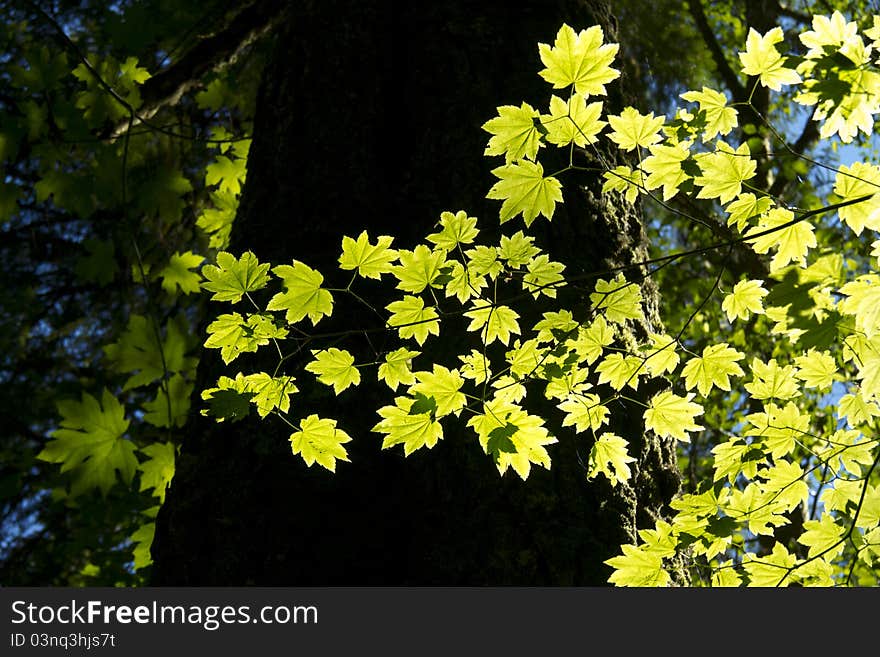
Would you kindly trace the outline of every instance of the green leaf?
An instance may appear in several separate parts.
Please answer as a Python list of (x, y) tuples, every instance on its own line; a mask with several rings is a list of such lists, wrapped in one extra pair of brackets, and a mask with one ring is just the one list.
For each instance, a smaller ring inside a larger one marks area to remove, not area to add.
[(696, 198), (718, 198), (722, 204), (726, 204), (741, 193), (743, 181), (751, 179), (755, 174), (757, 166), (756, 162), (752, 160), (748, 144), (744, 142), (735, 150), (723, 141), (719, 140), (716, 144), (716, 152), (699, 154), (695, 158), (701, 170), (702, 174), (694, 179), (696, 184), (702, 187)]
[(782, 85), (788, 85), (799, 84), (802, 80), (796, 71), (785, 67), (785, 60), (776, 48), (776, 44), (784, 41), (783, 30), (779, 27), (774, 27), (763, 36), (753, 28), (750, 28), (746, 44), (746, 51), (738, 54), (743, 67), (742, 72), (747, 76), (759, 76), (761, 84), (775, 91), (780, 91)]
[(627, 385), (636, 390), (639, 384), (639, 374), (644, 364), (643, 358), (616, 352), (609, 355), (598, 364), (597, 371), (600, 375), (598, 384), (607, 383), (616, 390), (620, 390)]
[(684, 366), (682, 374), (685, 378), (685, 386), (689, 391), (696, 386), (702, 396), (706, 396), (714, 385), (725, 391), (730, 391), (729, 376), (741, 376), (745, 373), (736, 362), (744, 357), (743, 353), (731, 348), (726, 342), (708, 346), (703, 350), (702, 357), (691, 358)]
[(796, 369), (792, 366), (780, 367), (776, 359), (771, 359), (766, 363), (755, 357), (751, 365), (753, 380), (743, 386), (757, 399), (789, 399), (800, 395), (796, 380)]
[(254, 314), (245, 318), (238, 313), (221, 315), (207, 327), (208, 338), (203, 345), (208, 348), (221, 348), (221, 357), (226, 365), (237, 358), (241, 353), (256, 352), (260, 346), (268, 345), (271, 339), (282, 339), (287, 336), (287, 329), (276, 327), (271, 317)]
[(429, 287), (441, 287), (437, 280), (441, 273), (441, 269), (446, 263), (445, 251), (441, 250), (433, 251), (425, 245), (418, 245), (414, 251), (400, 250), (399, 255), (400, 265), (392, 268), (392, 272), (398, 279), (397, 289), (412, 293), (417, 294)]
[(532, 259), (527, 265), (528, 273), (523, 276), (522, 283), (525, 290), (532, 293), (533, 298), (537, 299), (542, 294), (552, 298), (556, 298), (556, 288), (565, 282), (561, 273), (565, 268), (565, 264), (550, 261), (548, 255), (544, 254)]
[(148, 460), (139, 464), (137, 468), (141, 471), (139, 491), (154, 490), (153, 495), (159, 498), (160, 504), (164, 502), (166, 491), (175, 473), (175, 464), (176, 448), (173, 443), (155, 443), (142, 448), (141, 452), (148, 456)]
[(623, 554), (607, 560), (603, 562), (615, 569), (608, 581), (616, 586), (639, 587), (663, 587), (668, 585), (671, 579), (668, 573), (664, 570), (662, 557), (655, 553), (634, 545), (629, 544), (620, 546)]
[(433, 448), (443, 436), (442, 426), (434, 419), (431, 412), (419, 412), (414, 406), (416, 400), (409, 397), (395, 397), (395, 406), (384, 406), (378, 412), (383, 419), (372, 428), (373, 432), (386, 433), (381, 448), (386, 449), (403, 443), (405, 456), (409, 456), (412, 452), (423, 447)]
[(299, 454), (309, 467), (316, 462), (323, 467), (335, 473), (337, 460), (349, 461), (347, 452), (343, 445), (352, 440), (347, 433), (336, 427), (338, 421), (331, 419), (322, 419), (313, 414), (304, 419), (300, 423), (299, 430), (291, 434), (290, 441), (293, 454)]
[(642, 296), (639, 286), (634, 283), (628, 283), (622, 274), (618, 274), (613, 281), (607, 281), (603, 279), (598, 279), (593, 293), (590, 294), (590, 299), (597, 310), (604, 310), (604, 314), (610, 322), (622, 323), (629, 319), (638, 320), (642, 318), (642, 312), (641, 308)]
[(251, 400), (256, 394), (246, 390), (246, 383), (242, 374), (238, 373), (235, 380), (225, 376), (220, 377), (217, 383), (217, 387), (204, 390), (201, 394), (202, 399), (208, 402), (208, 408), (201, 411), (202, 415), (208, 415), (215, 418), (217, 422), (222, 422), (228, 419), (234, 422), (241, 420), (249, 414), (251, 406)]
[(619, 483), (624, 484), (629, 480), (631, 473), (628, 463), (634, 462), (636, 459), (630, 456), (627, 450), (628, 442), (621, 437), (611, 433), (605, 433), (598, 438), (591, 449), (587, 477), (591, 480), (601, 473), (605, 475), (614, 487)]
[(188, 349), (187, 338), (179, 321), (169, 321), (166, 326), (166, 336), (161, 345), (157, 340), (156, 330), (145, 316), (131, 315), (126, 329), (115, 343), (105, 346), (104, 351), (114, 370), (123, 373), (134, 373), (124, 385), (123, 391), (149, 384), (165, 376), (166, 370), (168, 374), (182, 373), (187, 374), (193, 370), (197, 361), (193, 358), (188, 358), (184, 355)]
[(504, 155), (507, 163), (526, 158), (534, 160), (541, 145), (540, 134), (536, 126), (536, 122), (539, 117), (539, 112), (523, 101), (521, 107), (509, 106), (502, 106), (497, 108), (499, 115), (483, 124), (482, 129), (492, 135), (484, 152), (486, 156), (499, 155)]
[(777, 542), (773, 547), (771, 554), (760, 558), (747, 554), (744, 560), (743, 567), (749, 579), (749, 585), (756, 587), (768, 587), (787, 586), (794, 581), (789, 574), (797, 562), (796, 556), (791, 554), (781, 543)]
[(133, 553), (133, 566), (136, 571), (149, 566), (153, 563), (151, 556), (151, 547), (155, 533), (155, 522), (150, 522), (142, 525), (131, 535), (130, 540), (134, 546)]
[(426, 397), (434, 399), (437, 406), (435, 414), (437, 418), (450, 414), (458, 415), (467, 402), (465, 395), (460, 390), (465, 381), (457, 370), (451, 370), (439, 364), (434, 364), (432, 372), (415, 372), (417, 382), (409, 388), (410, 394), (422, 394)]
[(704, 86), (701, 91), (691, 91), (681, 94), (681, 98), (690, 102), (699, 102), (700, 112), (705, 114), (705, 125), (702, 137), (705, 142), (719, 135), (726, 135), (737, 126), (737, 111), (733, 108), (727, 106), (727, 99), (724, 94)]
[(607, 124), (599, 119), (602, 112), (602, 102), (594, 102), (587, 105), (585, 97), (581, 95), (573, 95), (567, 102), (553, 94), (550, 103), (550, 114), (541, 116), (541, 121), (547, 132), (546, 140), (550, 143), (563, 147), (572, 144), (583, 148), (590, 144), (594, 144), (598, 135)]
[(386, 306), (386, 310), (392, 313), (388, 320), (388, 327), (397, 328), (399, 336), (404, 339), (413, 337), (421, 346), (430, 334), (439, 335), (440, 331), (439, 317), (434, 307), (425, 307), (423, 298), (407, 295), (404, 299), (392, 302)]
[(215, 161), (207, 165), (206, 169), (205, 182), (207, 186), (219, 185), (219, 192), (224, 193), (239, 194), (241, 190), (241, 186), (245, 179), (247, 160), (240, 158), (229, 158), (224, 155), (219, 155)]
[(448, 251), (452, 251), (459, 245), (472, 243), (480, 231), (476, 227), (477, 219), (473, 217), (468, 217), (466, 211), (460, 211), (454, 214), (450, 212), (442, 212), (440, 219), (441, 231), (427, 236), (427, 240), (434, 243), (436, 247)]
[(379, 365), (378, 372), (378, 376), (379, 380), (383, 381), (395, 392), (400, 384), (410, 385), (416, 382), (416, 378), (411, 369), (412, 363), (412, 359), (422, 353), (417, 351), (412, 351), (403, 347), (385, 355), (385, 361)]
[(690, 442), (687, 432), (701, 430), (705, 428), (694, 423), (695, 417), (703, 413), (703, 406), (690, 401), (694, 397), (694, 393), (689, 393), (683, 398), (667, 390), (656, 395), (651, 399), (648, 408), (643, 414), (646, 428), (655, 432), (662, 437), (672, 437), (684, 442)]
[(180, 374), (175, 374), (167, 383), (167, 389), (159, 388), (155, 399), (144, 403), (143, 408), (147, 411), (144, 415), (144, 420), (149, 423), (161, 428), (169, 428), (174, 426), (183, 427), (186, 423), (190, 405), (190, 396), (194, 387), (192, 383), (188, 383)]
[[(803, 266), (806, 261), (806, 255), (810, 248), (816, 247), (817, 243), (812, 225), (805, 221), (794, 223), (787, 227), (782, 227), (793, 221), (794, 215), (791, 211), (780, 208), (771, 210), (759, 220), (758, 225), (746, 232), (746, 237), (751, 239), (752, 246), (756, 253), (763, 254), (774, 248), (777, 252), (770, 262), (770, 269), (771, 273), (777, 272), (791, 262), (795, 262)], [(754, 236), (765, 232), (768, 233), (755, 239)]]
[(320, 273), (301, 262), (294, 260), (293, 265), (281, 265), (273, 268), (272, 272), (283, 281), (286, 291), (275, 295), (270, 300), (266, 310), (285, 310), (287, 323), (295, 323), (308, 316), (314, 326), (322, 317), (331, 315), (333, 308), (333, 298), (329, 291), (321, 287), (324, 278)]
[(245, 294), (261, 289), (267, 285), (269, 280), (267, 273), (270, 264), (260, 264), (256, 256), (252, 252), (246, 251), (238, 261), (232, 254), (225, 252), (217, 253), (217, 266), (207, 265), (202, 269), (202, 273), (206, 280), (201, 286), (205, 289), (214, 293), (211, 299), (217, 301), (228, 301), (232, 303), (238, 303)]
[(689, 158), (691, 142), (686, 141), (674, 144), (653, 144), (649, 149), (651, 155), (643, 160), (641, 167), (648, 176), (644, 182), (646, 189), (651, 190), (663, 186), (663, 200), (667, 201), (678, 193), (680, 185), (691, 177), (684, 172), (682, 163)]
[(359, 275), (367, 278), (380, 279), (382, 274), (391, 272), (393, 268), (391, 264), (398, 259), (398, 251), (389, 248), (394, 238), (387, 236), (379, 236), (375, 245), (370, 245), (367, 231), (363, 231), (356, 240), (349, 237), (343, 237), (342, 244), (342, 254), (339, 259), (340, 268), (344, 270), (352, 270), (357, 269)]
[(110, 392), (104, 389), (101, 401), (84, 392), (80, 402), (70, 400), (58, 402), (58, 410), (62, 416), (61, 427), (51, 433), (52, 439), (36, 457), (42, 460), (61, 464), (61, 472), (72, 472), (71, 495), (75, 497), (92, 488), (98, 488), (105, 496), (116, 482), (118, 474), (123, 483), (130, 484), (139, 463), (134, 455), (136, 447), (132, 442), (123, 438), (130, 422), (124, 418), (124, 408)]
[[(543, 425), (543, 419), (533, 415), (513, 403), (502, 400), (495, 400), (484, 404), (484, 413), (475, 415), (467, 422), (476, 432), (484, 451), (492, 456), (500, 473), (504, 474), (511, 467), (524, 481), (529, 477), (532, 463), (549, 469), (551, 464), (550, 457), (545, 448), (546, 445), (556, 443), (557, 439), (550, 434)], [(503, 430), (500, 434), (495, 431), (499, 428)]]
[(730, 322), (740, 318), (748, 321), (751, 313), (764, 314), (762, 299), (769, 293), (762, 285), (760, 281), (753, 280), (739, 281), (731, 293), (726, 295), (722, 303), (722, 309), (726, 314)]
[(298, 392), (298, 388), (294, 385), (295, 377), (287, 376), (273, 376), (263, 371), (245, 376), (243, 380), (245, 384), (243, 391), (252, 393), (250, 401), (257, 406), (258, 415), (263, 418), (276, 409), (282, 412), (288, 412), (290, 408), (290, 396)]
[(618, 145), (621, 150), (628, 151), (636, 149), (640, 147), (647, 148), (661, 140), (660, 130), (664, 124), (665, 116), (654, 117), (654, 113), (650, 112), (646, 115), (642, 115), (634, 107), (626, 107), (620, 115), (609, 115), (608, 120), (613, 131), (608, 135), (609, 139)]
[(828, 559), (832, 559), (842, 552), (844, 546), (843, 537), (846, 529), (837, 523), (831, 514), (824, 513), (819, 520), (808, 520), (804, 522), (804, 531), (797, 539), (799, 544), (809, 547), (808, 559), (820, 555)]
[(190, 270), (202, 264), (203, 256), (188, 251), (184, 253), (176, 253), (172, 255), (169, 262), (158, 274), (162, 279), (162, 288), (170, 295), (175, 295), (178, 289), (183, 294), (197, 293), (200, 288), (201, 277), (198, 273)]
[(511, 334), (519, 334), (521, 330), (517, 321), (519, 315), (507, 306), (486, 305), (483, 301), (476, 301), (477, 306), (472, 310), (464, 313), (465, 317), (472, 320), (466, 329), (470, 331), (480, 331), (484, 343), (488, 345), (497, 340), (506, 346), (509, 342)]
[(541, 60), (545, 67), (538, 74), (557, 89), (573, 85), (577, 94), (590, 95), (605, 95), (605, 85), (619, 77), (620, 72), (610, 66), (618, 50), (618, 44), (603, 44), (604, 34), (601, 27), (593, 26), (577, 33), (565, 23), (558, 32), (553, 47), (543, 43), (539, 44), (539, 52)]
[(563, 201), (560, 182), (555, 177), (544, 177), (542, 164), (525, 160), (516, 163), (504, 165), (493, 170), (492, 174), (499, 178), (487, 194), (488, 199), (504, 200), (500, 211), (500, 220), (502, 224), (521, 213), (527, 227), (540, 214), (551, 220), (557, 203)]
[(360, 372), (354, 365), (354, 358), (348, 351), (335, 348), (330, 349), (311, 352), (315, 359), (306, 365), (305, 370), (315, 374), (320, 382), (333, 387), (335, 394), (338, 395), (350, 386), (357, 386), (361, 380)]

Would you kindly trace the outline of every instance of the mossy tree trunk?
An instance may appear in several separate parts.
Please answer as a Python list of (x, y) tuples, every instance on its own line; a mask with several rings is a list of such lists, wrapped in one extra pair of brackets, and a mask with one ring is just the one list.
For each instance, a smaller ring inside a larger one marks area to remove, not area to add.
[[(349, 464), (342, 463), (334, 476), (291, 455), (286, 426), (271, 419), (218, 424), (194, 413), (185, 435), (175, 478), (158, 519), (152, 582), (158, 585), (521, 584), (542, 585), (605, 584), (610, 570), (602, 564), (654, 518), (678, 487), (673, 447), (644, 432), (639, 408), (614, 407), (615, 432), (626, 437), (637, 460), (633, 485), (613, 488), (602, 479), (588, 483), (585, 468), (590, 439), (558, 427), (552, 469), (535, 468), (527, 481), (499, 473), (463, 422), (432, 450), (422, 450), (405, 460), (399, 451), (380, 451), (381, 437), (370, 432), (380, 406), (391, 402), (387, 392), (365, 386), (335, 398), (318, 390), (293, 397), (295, 418), (315, 413), (336, 418), (352, 436)], [(495, 114), (495, 106), (527, 101), (540, 108), (549, 98), (535, 44), (552, 41), (562, 21), (579, 29), (599, 22), (610, 40), (617, 37), (610, 9), (600, 1), (385, 3), (318, 0), (292, 3), (261, 89), (247, 178), (231, 251), (253, 250), (261, 260), (279, 264), (298, 259), (334, 278), (342, 234), (394, 234), (396, 247), (410, 248), (429, 232), (441, 211), (465, 209), (485, 227), (497, 226), (498, 203), (485, 201), (493, 164), (482, 156), (487, 136), (479, 127)], [(539, 243), (574, 274), (628, 264), (646, 256), (644, 231), (634, 208), (601, 198), (599, 179), (569, 180), (566, 197), (551, 225), (540, 230)], [(216, 353), (205, 353), (200, 368), (201, 383), (208, 386), (219, 374)], [(656, 293), (646, 284), (646, 322), (633, 331), (656, 329)], [(365, 314), (342, 312), (341, 322), (366, 322)], [(428, 343), (424, 352), (443, 355), (443, 346)], [(620, 92), (611, 92), (610, 105), (621, 105)]]

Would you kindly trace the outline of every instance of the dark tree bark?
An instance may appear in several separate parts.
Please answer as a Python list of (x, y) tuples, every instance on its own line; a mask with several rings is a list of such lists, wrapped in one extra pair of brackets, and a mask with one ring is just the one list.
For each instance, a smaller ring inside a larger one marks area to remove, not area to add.
[[(501, 477), (468, 428), (450, 429), (437, 447), (404, 458), (399, 451), (380, 451), (381, 437), (369, 431), (390, 395), (365, 385), (336, 399), (318, 390), (293, 397), (295, 418), (312, 413), (338, 418), (353, 437), (350, 464), (341, 464), (334, 476), (291, 455), (285, 425), (271, 420), (216, 424), (195, 414), (187, 427), (175, 478), (159, 516), (154, 546), (154, 585), (520, 584), (543, 585), (601, 585), (610, 572), (602, 563), (652, 521), (678, 488), (673, 446), (644, 432), (639, 409), (614, 408), (614, 431), (627, 438), (638, 461), (631, 487), (585, 480), (589, 439), (557, 426), (551, 471), (536, 467), (525, 483), (510, 473)], [(540, 108), (550, 96), (538, 74), (537, 42), (551, 42), (563, 21), (579, 29), (598, 22), (612, 41), (616, 36), (612, 14), (603, 1), (584, 1), (382, 3), (326, 0), (291, 4), (262, 85), (246, 183), (231, 251), (253, 250), (262, 260), (280, 264), (296, 259), (335, 276), (341, 235), (394, 234), (396, 247), (410, 248), (430, 230), (441, 211), (465, 209), (490, 231), (497, 223), (498, 204), (485, 200), (492, 164), (481, 155), (488, 136), (479, 127), (495, 114), (495, 106), (527, 100)], [(645, 237), (635, 209), (600, 197), (601, 180), (589, 179), (570, 186), (552, 224), (541, 229), (540, 243), (574, 274), (630, 263), (645, 256)], [(633, 330), (642, 333), (656, 326), (656, 293), (646, 284), (646, 322)], [(199, 370), (205, 387), (217, 378), (217, 359), (206, 353)], [(364, 322), (366, 317), (341, 311), (341, 322)], [(621, 95), (613, 90), (608, 102), (619, 107)], [(428, 342), (424, 353), (444, 355)]]

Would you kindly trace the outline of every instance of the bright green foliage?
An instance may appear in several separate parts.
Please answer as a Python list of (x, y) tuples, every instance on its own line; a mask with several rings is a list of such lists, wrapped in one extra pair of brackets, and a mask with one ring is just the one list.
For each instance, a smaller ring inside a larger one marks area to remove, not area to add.
[(543, 165), (524, 160), (519, 162), (498, 167), (491, 172), (500, 179), (490, 190), (486, 197), (504, 201), (500, 211), (500, 219), (502, 224), (521, 213), (527, 227), (539, 215), (545, 216), (548, 220), (552, 218), (557, 202), (562, 202), (561, 184), (555, 177), (544, 177)]
[(388, 325), (393, 328), (397, 328), (399, 336), (403, 338), (414, 338), (419, 345), (423, 345), (429, 334), (439, 335), (440, 326), (439, 317), (435, 309), (429, 306), (425, 307), (422, 297), (408, 296), (403, 299), (393, 302), (387, 305), (385, 309), (392, 313), (388, 320)]
[(316, 375), (320, 382), (332, 387), (337, 395), (350, 386), (357, 386), (360, 382), (361, 378), (359, 370), (354, 366), (354, 358), (348, 351), (335, 348), (331, 348), (327, 350), (313, 351), (314, 360), (307, 364), (305, 370)]
[(588, 478), (593, 478), (599, 474), (604, 474), (612, 484), (625, 483), (629, 480), (631, 473), (628, 464), (637, 460), (629, 455), (627, 449), (627, 441), (613, 433), (605, 433), (598, 438), (591, 449), (589, 460)]
[(622, 323), (629, 319), (636, 320), (642, 318), (641, 303), (642, 299), (641, 292), (638, 286), (627, 282), (622, 274), (618, 274), (612, 281), (598, 280), (595, 287), (595, 291), (590, 295), (590, 299), (597, 310), (604, 310), (604, 314), (610, 322)]
[(268, 275), (269, 263), (261, 264), (253, 253), (249, 251), (243, 254), (239, 260), (232, 255), (223, 251), (217, 254), (217, 265), (207, 265), (202, 269), (202, 273), (206, 280), (202, 285), (204, 289), (214, 293), (211, 298), (215, 301), (225, 301), (236, 303), (240, 301), (243, 295), (261, 289), (267, 285), (269, 281)]
[(762, 36), (752, 28), (749, 32), (746, 44), (746, 51), (738, 54), (743, 67), (742, 72), (747, 75), (760, 77), (761, 84), (776, 91), (780, 90), (782, 85), (799, 84), (802, 80), (796, 71), (786, 67), (784, 58), (775, 46), (784, 40), (782, 29), (775, 27)]
[(72, 477), (70, 493), (75, 497), (93, 488), (98, 488), (105, 496), (116, 482), (118, 476), (126, 484), (131, 483), (138, 465), (135, 444), (123, 437), (129, 426), (129, 421), (125, 419), (123, 407), (111, 393), (105, 389), (100, 400), (84, 392), (80, 402), (71, 400), (58, 402), (58, 410), (62, 417), (61, 427), (52, 433), (52, 439), (36, 457), (42, 460), (61, 464), (61, 472), (71, 472)]
[(356, 241), (349, 237), (344, 237), (342, 243), (342, 254), (339, 259), (340, 269), (351, 270), (357, 269), (358, 274), (367, 278), (380, 279), (381, 275), (392, 271), (392, 263), (398, 259), (398, 252), (389, 248), (394, 238), (386, 236), (379, 236), (375, 245), (370, 245), (367, 231), (363, 231)]
[(554, 95), (550, 102), (550, 114), (542, 116), (541, 120), (547, 132), (546, 140), (550, 143), (562, 147), (572, 144), (580, 147), (584, 147), (595, 142), (597, 136), (608, 123), (598, 119), (602, 110), (602, 103), (597, 101), (587, 104), (584, 96), (576, 95), (566, 101)]
[(418, 245), (414, 251), (403, 250), (399, 251), (400, 266), (393, 267), (392, 272), (399, 280), (397, 288), (414, 294), (418, 294), (427, 288), (438, 286), (436, 281), (441, 272), (446, 260), (445, 252), (441, 250), (432, 250), (424, 245)]
[(164, 502), (167, 487), (173, 478), (175, 471), (175, 463), (176, 449), (173, 443), (155, 443), (142, 448), (141, 452), (149, 457), (147, 461), (142, 462), (137, 466), (141, 473), (140, 478), (140, 491), (152, 489), (155, 496), (159, 498), (160, 503)]
[(383, 419), (373, 427), (374, 431), (386, 434), (381, 447), (386, 449), (399, 444), (404, 444), (404, 454), (409, 455), (414, 451), (424, 447), (431, 448), (435, 446), (438, 440), (443, 438), (443, 428), (434, 418), (433, 410), (436, 409), (436, 404), (431, 404), (426, 398), (416, 399), (408, 397), (395, 397), (394, 406), (385, 406), (377, 411)]
[(130, 540), (134, 544), (133, 555), (133, 567), (136, 569), (144, 568), (152, 564), (152, 560), (150, 550), (155, 533), (155, 522), (149, 522), (144, 524), (130, 536)]
[(737, 283), (732, 292), (723, 299), (722, 308), (731, 323), (735, 319), (741, 319), (748, 320), (752, 313), (763, 314), (764, 310), (762, 300), (769, 292), (762, 286), (761, 281), (747, 280)]
[(653, 111), (644, 116), (634, 108), (626, 107), (621, 114), (616, 116), (612, 115), (608, 117), (610, 126), (614, 130), (607, 137), (618, 145), (624, 151), (634, 150), (639, 147), (647, 148), (661, 140), (660, 130), (665, 120), (664, 116), (655, 117)]
[(684, 442), (689, 442), (688, 432), (698, 431), (704, 428), (694, 422), (696, 416), (702, 414), (704, 410), (702, 406), (691, 401), (695, 393), (688, 393), (685, 397), (681, 397), (669, 391), (664, 391), (652, 398), (647, 409), (644, 414), (646, 428), (656, 432), (659, 436), (675, 438)]
[(463, 314), (472, 320), (466, 329), (470, 331), (479, 331), (485, 343), (490, 344), (497, 340), (506, 346), (509, 342), (511, 335), (520, 333), (520, 328), (517, 320), (519, 316), (515, 311), (506, 306), (492, 306), (477, 301), (477, 307)]
[[(224, 252), (201, 272), (215, 300), (236, 303), (247, 294), (252, 314), (221, 314), (210, 326), (206, 346), (220, 349), (224, 361), (274, 343), (279, 371), (224, 377), (202, 395), (206, 413), (221, 421), (241, 419), (255, 405), (260, 416), (278, 415), (297, 430), (291, 437), (293, 452), (332, 471), (347, 456), (335, 421), (307, 415), (291, 402), (294, 368), (304, 368), (339, 394), (359, 383), (363, 370), (372, 366), (395, 396), (377, 410), (383, 449), (402, 445), (406, 456), (468, 426), (500, 472), (527, 478), (533, 466), (551, 468), (552, 427), (591, 448), (584, 476), (627, 491), (645, 440), (677, 443), (689, 486), (670, 502), (671, 511), (605, 562), (614, 569), (608, 582), (624, 586), (668, 586), (684, 567), (694, 583), (716, 586), (875, 584), (880, 551), (877, 419), (880, 414), (880, 243), (879, 167), (863, 161), (840, 167), (820, 185), (810, 178), (813, 161), (799, 154), (772, 122), (794, 102), (813, 108), (821, 138), (850, 142), (861, 133), (873, 135), (875, 114), (880, 113), (880, 76), (872, 62), (880, 41), (880, 16), (866, 33), (837, 13), (813, 19), (813, 30), (800, 35), (806, 56), (787, 55), (788, 38), (779, 28), (739, 35), (746, 41), (733, 76), (748, 84), (726, 92), (707, 86), (680, 94), (689, 106), (664, 115), (628, 107), (605, 117), (603, 103), (592, 99), (620, 74), (611, 65), (618, 46), (604, 43), (602, 29), (561, 27), (552, 46), (540, 43), (541, 75), (551, 86), (548, 114), (525, 101), (503, 106), (482, 127), (488, 135), (485, 156), (500, 158), (487, 198), (500, 201), (500, 224), (522, 215), (526, 228), (489, 238), (467, 211), (445, 212), (424, 242), (395, 251), (392, 236), (343, 238), (339, 272), (325, 272), (330, 280), (298, 261), (272, 269), (287, 289), (262, 306), (249, 293), (268, 286), (267, 266), (248, 253), (239, 261)], [(636, 203), (654, 252), (633, 251), (606, 271), (583, 269), (572, 275), (528, 228), (540, 214), (551, 220), (565, 184), (590, 189), (597, 179), (609, 201)], [(151, 416), (158, 421), (163, 390), (186, 380), (180, 346), (160, 369), (128, 354), (151, 350), (149, 325), (138, 321), (127, 338), (107, 353), (139, 386), (162, 381)], [(331, 315), (335, 303), (349, 303), (366, 317), (365, 326), (317, 333), (281, 325)], [(402, 297), (377, 308), (358, 285), (390, 273)], [(212, 204), (234, 207), (237, 193), (221, 173), (231, 167), (219, 158), (210, 172), (219, 187)], [(199, 223), (215, 240), (228, 223), (219, 217)], [(411, 349), (438, 335), (444, 326), (443, 349)], [(651, 288), (656, 284), (665, 295), (657, 308)], [(316, 348), (304, 363), (305, 345)], [(55, 184), (50, 174), (41, 193)]]
[(413, 374), (418, 382), (410, 386), (409, 393), (415, 396), (422, 395), (427, 399), (432, 400), (435, 408), (433, 412), (435, 417), (441, 417), (452, 413), (458, 415), (467, 403), (465, 395), (460, 391), (465, 381), (457, 370), (450, 370), (443, 366), (435, 364), (432, 372), (417, 372)]
[(246, 169), (246, 160), (239, 158), (229, 158), (223, 155), (219, 155), (215, 161), (207, 166), (205, 180), (206, 184), (210, 186), (217, 185), (220, 193), (240, 194), (241, 185), (245, 177)]
[(209, 336), (203, 346), (210, 348), (219, 348), (224, 362), (228, 364), (237, 358), (241, 353), (254, 352), (261, 346), (268, 344), (273, 339), (283, 339), (287, 334), (287, 330), (276, 326), (271, 318), (264, 315), (254, 314), (244, 317), (238, 313), (220, 315), (207, 329)]
[(701, 357), (690, 359), (683, 369), (682, 374), (685, 378), (685, 386), (689, 391), (696, 386), (702, 396), (706, 396), (714, 385), (721, 389), (726, 391), (730, 390), (729, 376), (741, 376), (745, 373), (736, 362), (742, 359), (744, 354), (732, 349), (726, 342), (706, 347)]
[(335, 472), (337, 460), (349, 461), (347, 452), (343, 445), (352, 440), (349, 435), (336, 427), (336, 420), (328, 419), (322, 419), (313, 414), (302, 420), (300, 424), (300, 430), (291, 434), (290, 439), (293, 454), (299, 454), (308, 466), (317, 463), (331, 472)]
[(184, 253), (174, 253), (169, 262), (158, 275), (162, 278), (162, 287), (170, 295), (176, 294), (178, 290), (183, 294), (197, 293), (200, 288), (201, 278), (198, 273), (190, 271), (202, 263), (203, 256), (188, 251)]
[(503, 106), (498, 108), (499, 116), (485, 123), (482, 129), (493, 135), (489, 141), (485, 151), (485, 155), (504, 155), (507, 163), (516, 161), (523, 158), (534, 159), (541, 144), (539, 139), (540, 135), (537, 128), (539, 112), (524, 102), (519, 108), (512, 106)]
[(272, 272), (283, 280), (286, 292), (274, 295), (265, 309), (270, 310), (286, 310), (285, 316), (288, 323), (295, 323), (308, 316), (314, 326), (321, 318), (332, 313), (333, 305), (333, 298), (330, 292), (322, 288), (323, 276), (303, 263), (294, 260), (293, 265), (281, 265), (273, 268)]
[(383, 381), (390, 387), (392, 391), (396, 391), (399, 385), (410, 385), (415, 383), (416, 379), (411, 369), (412, 363), (412, 359), (421, 353), (402, 347), (385, 355), (384, 362), (378, 367), (378, 378)]
[(546, 68), (538, 72), (556, 89), (566, 88), (572, 85), (578, 94), (591, 95), (606, 95), (605, 85), (619, 77), (619, 72), (609, 66), (618, 51), (618, 44), (603, 44), (603, 30), (597, 25), (577, 33), (566, 24), (560, 28), (552, 48), (546, 44), (539, 44), (540, 57)]

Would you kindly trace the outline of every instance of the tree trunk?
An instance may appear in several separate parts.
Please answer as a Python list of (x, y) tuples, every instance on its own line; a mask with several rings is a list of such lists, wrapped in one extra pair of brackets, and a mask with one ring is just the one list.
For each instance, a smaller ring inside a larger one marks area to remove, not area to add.
[[(404, 458), (398, 450), (380, 451), (381, 437), (369, 431), (390, 396), (366, 385), (333, 399), (319, 391), (294, 396), (292, 414), (298, 418), (314, 413), (336, 418), (354, 440), (349, 445), (350, 460), (331, 474), (291, 455), (285, 424), (270, 419), (217, 424), (194, 413), (186, 430), (174, 480), (158, 519), (152, 582), (158, 585), (503, 585), (602, 585), (610, 572), (603, 562), (652, 520), (679, 487), (673, 446), (644, 433), (639, 409), (613, 408), (618, 423), (611, 429), (628, 439), (637, 462), (632, 486), (611, 487), (602, 479), (586, 481), (587, 437), (556, 426), (552, 469), (534, 468), (526, 483), (509, 473), (502, 478), (469, 429), (449, 430), (437, 447)], [(385, 3), (318, 0), (292, 3), (262, 84), (246, 184), (230, 251), (253, 250), (261, 260), (279, 264), (301, 259), (334, 282), (342, 235), (394, 234), (396, 247), (410, 248), (429, 232), (441, 211), (466, 209), (490, 233), (497, 224), (498, 203), (486, 201), (493, 164), (481, 155), (488, 136), (479, 128), (502, 105), (526, 101), (543, 108), (550, 94), (538, 74), (537, 42), (551, 42), (563, 21), (578, 29), (602, 23), (608, 41), (617, 38), (611, 13), (602, 1)], [(538, 242), (574, 274), (630, 263), (645, 256), (645, 237), (635, 208), (601, 199), (599, 179), (571, 186), (551, 225), (543, 229)], [(200, 383), (209, 386), (219, 373), (216, 354), (206, 353), (200, 366)], [(656, 293), (645, 285), (647, 321), (656, 329)], [(611, 108), (621, 103), (619, 92), (612, 91)], [(341, 320), (364, 323), (364, 313)], [(427, 342), (425, 354), (439, 347)]]

